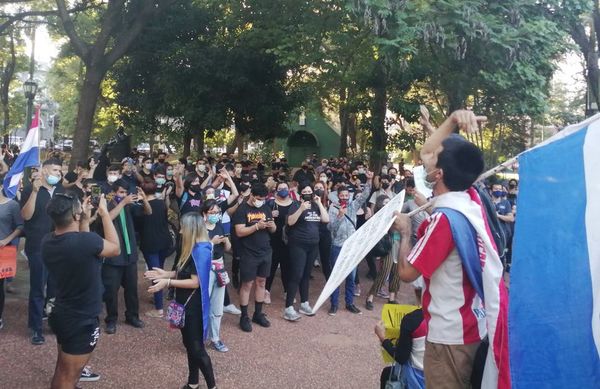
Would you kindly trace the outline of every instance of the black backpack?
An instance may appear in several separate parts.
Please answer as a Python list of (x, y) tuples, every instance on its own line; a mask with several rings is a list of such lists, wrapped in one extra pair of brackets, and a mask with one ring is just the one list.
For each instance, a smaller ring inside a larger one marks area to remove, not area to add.
[(503, 263), (505, 263), (505, 257), (507, 246), (507, 238), (498, 218), (496, 212), (496, 208), (485, 188), (482, 184), (476, 184), (474, 187), (477, 191), (482, 202), (485, 212), (487, 220), (489, 226), (497, 248), (499, 256)]

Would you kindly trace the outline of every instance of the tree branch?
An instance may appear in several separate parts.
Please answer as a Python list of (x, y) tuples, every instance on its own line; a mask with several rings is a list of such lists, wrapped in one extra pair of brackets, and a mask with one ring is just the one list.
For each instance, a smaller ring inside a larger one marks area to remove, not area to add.
[(60, 19), (64, 29), (70, 41), (74, 51), (83, 61), (87, 66), (89, 63), (89, 55), (90, 49), (88, 44), (82, 40), (75, 30), (74, 24), (70, 16), (65, 4), (65, 0), (56, 0), (58, 11), (58, 15)]

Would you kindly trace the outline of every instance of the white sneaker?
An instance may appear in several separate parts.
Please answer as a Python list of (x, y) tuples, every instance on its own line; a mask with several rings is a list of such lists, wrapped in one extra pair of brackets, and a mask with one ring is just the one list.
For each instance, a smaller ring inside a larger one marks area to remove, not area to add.
[(224, 313), (228, 313), (234, 315), (241, 315), (241, 311), (233, 304), (228, 304), (230, 305), (225, 306), (223, 310)]
[(308, 301), (307, 301), (300, 304), (299, 312), (307, 316), (312, 316), (316, 314), (313, 311), (313, 310)]
[(283, 318), (286, 320), (294, 322), (299, 320), (301, 317), (295, 310), (293, 306), (291, 306), (286, 308), (285, 307)]
[(265, 294), (264, 301), (265, 304), (269, 305), (271, 304), (271, 300), (270, 293), (269, 291), (265, 290)]

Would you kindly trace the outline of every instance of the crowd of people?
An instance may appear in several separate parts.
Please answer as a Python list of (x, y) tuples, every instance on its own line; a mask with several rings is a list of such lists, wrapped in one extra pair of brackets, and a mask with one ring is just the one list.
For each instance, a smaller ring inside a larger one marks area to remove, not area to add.
[[(58, 360), (52, 388), (75, 387), (77, 381), (99, 379), (87, 365), (100, 333), (99, 319), (105, 306), (103, 333), (114, 334), (118, 331), (119, 294), (122, 287), (125, 302), (124, 323), (137, 328), (144, 328), (144, 319), (164, 318), (181, 331), (190, 367), (186, 388), (198, 388), (200, 370), (209, 389), (217, 386), (211, 360), (204, 346), (208, 341), (219, 353), (230, 350), (220, 333), (223, 313), (238, 314), (240, 330), (251, 333), (254, 325), (267, 328), (271, 324), (264, 309), (276, 296), (271, 294), (278, 270), (284, 293), (283, 319), (294, 323), (312, 314), (310, 289), (313, 267), (320, 267), (326, 280), (330, 276), (344, 242), (397, 194), (405, 190), (404, 215), (426, 204), (428, 199), (417, 191), (412, 171), (403, 164), (387, 163), (376, 173), (369, 171), (365, 162), (343, 158), (320, 158), (310, 154), (297, 170), (289, 166), (285, 158), (274, 157), (270, 165), (244, 154), (176, 158), (163, 151), (148, 155), (134, 150), (120, 161), (111, 161), (106, 149), (77, 164), (75, 169), (64, 173), (64, 160), (53, 154), (31, 173), (14, 201), (0, 194), (0, 245), (18, 245), (19, 236), (25, 238), (24, 250), (30, 270), (28, 324), (33, 345), (44, 345), (43, 322), (47, 316), (58, 343)], [(448, 222), (433, 209), (425, 209), (410, 218), (398, 218), (390, 233), (378, 242), (366, 258), (372, 285), (364, 295), (356, 269), (347, 276), (344, 287), (344, 309), (354, 314), (362, 314), (361, 309), (373, 310), (376, 295), (395, 305), (401, 281), (414, 282), (418, 297), (423, 297), (423, 309), (406, 320), (396, 347), (384, 339), (380, 325), (375, 329), (385, 348), (403, 365), (410, 364), (414, 382), (442, 379), (427, 371), (427, 363), (437, 366), (448, 361), (430, 360), (424, 344), (448, 344), (452, 358), (460, 354), (466, 370), (483, 336), (477, 330), (481, 317), (472, 316), (474, 325), (469, 328), (438, 324), (475, 303), (477, 296), (470, 291), (468, 302), (446, 299), (447, 293), (466, 293), (451, 274), (448, 286), (434, 273), (441, 265), (449, 275), (461, 264), (454, 253)], [(435, 158), (424, 159), (425, 181), (436, 197), (452, 191), (464, 192), (474, 184), (484, 165), (476, 150), (468, 149), (468, 142), (446, 137), (442, 152), (427, 143)], [(508, 182), (508, 190), (499, 182), (487, 188), (505, 236), (511, 236), (516, 210), (517, 180)], [(153, 296), (152, 309), (140, 314), (138, 267), (140, 253), (148, 267), (143, 277), (152, 282), (148, 290)], [(328, 314), (335, 317), (340, 305), (339, 288), (331, 295)], [(0, 329), (2, 325), (5, 281), (0, 280)], [(459, 383), (465, 375), (447, 369), (435, 374), (456, 376)], [(452, 129), (466, 120), (452, 115)], [(466, 153), (472, 160), (445, 155), (449, 153)], [(178, 309), (186, 313), (184, 323), (175, 318)], [(174, 266), (165, 269), (165, 261), (174, 254)], [(455, 350), (456, 345), (464, 345), (469, 338), (468, 350)], [(502, 255), (510, 263), (510, 244)], [(390, 377), (390, 370), (382, 376), (382, 388)], [(232, 293), (238, 294), (239, 309), (233, 304)], [(225, 255), (231, 256), (231, 268), (225, 260)], [(406, 336), (420, 341), (406, 343)], [(364, 307), (355, 300), (364, 297)], [(439, 292), (452, 286), (460, 289)], [(248, 309), (254, 299), (252, 316)]]

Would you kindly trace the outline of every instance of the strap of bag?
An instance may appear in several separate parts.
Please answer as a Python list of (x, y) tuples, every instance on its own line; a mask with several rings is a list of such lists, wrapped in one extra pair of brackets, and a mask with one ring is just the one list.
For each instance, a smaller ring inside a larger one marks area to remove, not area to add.
[[(194, 293), (195, 293), (197, 289), (194, 289), (193, 291), (187, 299), (185, 303), (183, 305), (184, 309), (186, 307)], [(174, 300), (176, 300), (176, 297), (177, 287), (174, 287)], [(178, 270), (177, 269), (175, 279), (177, 279), (178, 274)]]
[(183, 305), (184, 309), (186, 307), (194, 293), (198, 290), (196, 289), (194, 289), (192, 293), (190, 295), (186, 301)]

